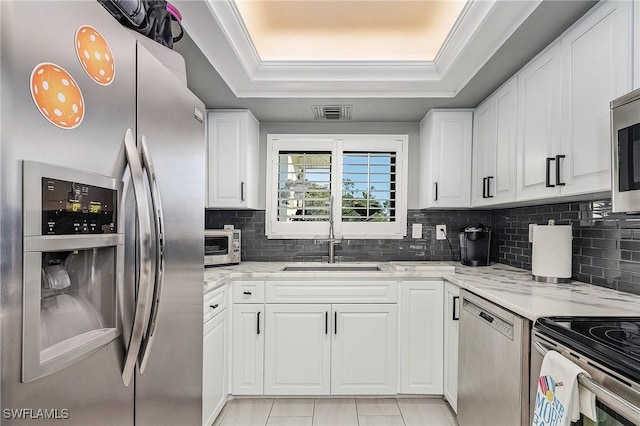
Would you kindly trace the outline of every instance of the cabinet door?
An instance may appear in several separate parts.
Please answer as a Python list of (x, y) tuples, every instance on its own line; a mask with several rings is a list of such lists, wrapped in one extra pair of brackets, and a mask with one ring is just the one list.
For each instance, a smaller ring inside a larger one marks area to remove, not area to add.
[(248, 110), (210, 110), (207, 116), (207, 207), (220, 208), (245, 208), (254, 209), (258, 208), (259, 162), (259, 123)]
[(457, 412), (458, 366), (458, 344), (460, 305), (459, 295), (460, 291), (459, 287), (447, 282), (445, 283), (444, 318), (444, 387), (443, 394), (455, 412)]
[(247, 165), (246, 160), (246, 144), (247, 138), (245, 120), (241, 113), (215, 112), (209, 112), (207, 126), (208, 145), (207, 156), (208, 186), (208, 207), (241, 207), (245, 204), (242, 193), (245, 189), (241, 187), (246, 184)]
[[(517, 200), (523, 200), (559, 196), (559, 187), (546, 187), (547, 175), (547, 158), (555, 158), (560, 136), (560, 86), (561, 74), (560, 43), (552, 45), (521, 70), (518, 76), (518, 175)], [(555, 185), (555, 162), (549, 162), (550, 184)]]
[(331, 304), (266, 304), (266, 320), (269, 325), (265, 339), (265, 395), (328, 395), (330, 391), (330, 367), (331, 343), (330, 324)]
[(559, 153), (567, 156), (561, 162), (562, 180), (567, 183), (562, 189), (562, 195), (570, 195), (611, 190), (610, 106), (610, 101), (630, 91), (632, 75), (632, 58), (630, 48), (632, 30), (631, 17), (632, 2), (609, 1), (601, 3), (594, 11), (562, 38), (563, 69), (562, 92), (562, 123), (563, 128), (562, 143)]
[(389, 304), (335, 304), (333, 308), (333, 334), (331, 368), (331, 395), (383, 394), (388, 395), (397, 393), (397, 306)]
[(400, 392), (412, 394), (442, 394), (443, 368), (443, 281), (405, 281), (401, 283), (400, 354)]
[(228, 366), (227, 353), (228, 355), (227, 310), (224, 310), (216, 315), (215, 317), (204, 324), (203, 349), (203, 426), (211, 426), (226, 402), (227, 396)]
[(473, 176), (472, 201), (474, 206), (482, 206), (490, 203), (491, 199), (487, 198), (487, 178), (492, 175), (495, 179), (496, 143), (496, 123), (495, 108), (496, 104), (495, 97), (492, 96), (477, 108), (474, 113), (473, 140)]
[(491, 174), (488, 175), (487, 196), (491, 204), (503, 203), (515, 201), (516, 197), (517, 121), (517, 79), (513, 78), (495, 93), (495, 112), (496, 118), (495, 149), (493, 153)]
[(263, 395), (264, 335), (265, 325), (263, 304), (234, 304), (232, 328), (233, 332), (233, 359), (232, 363), (233, 375), (233, 395)]

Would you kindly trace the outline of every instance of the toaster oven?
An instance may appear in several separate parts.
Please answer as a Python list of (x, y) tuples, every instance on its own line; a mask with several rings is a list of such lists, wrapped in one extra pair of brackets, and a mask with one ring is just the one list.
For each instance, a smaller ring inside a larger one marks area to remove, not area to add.
[(241, 259), (241, 231), (234, 229), (229, 230), (225, 229), (206, 229), (204, 235), (204, 262), (205, 266), (209, 266), (240, 263)]

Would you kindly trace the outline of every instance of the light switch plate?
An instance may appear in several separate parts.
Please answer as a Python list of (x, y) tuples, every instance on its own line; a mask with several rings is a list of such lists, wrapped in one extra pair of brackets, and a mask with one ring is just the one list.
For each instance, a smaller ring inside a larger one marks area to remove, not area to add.
[(234, 229), (234, 225), (224, 225), (224, 229), (227, 230), (232, 230)]
[(528, 242), (532, 243), (533, 241), (533, 227), (537, 226), (538, 225), (534, 223), (530, 223), (529, 225)]
[(436, 239), (438, 240), (442, 240), (446, 239), (446, 225), (442, 224), (444, 225), (436, 225)]
[(423, 238), (422, 237), (422, 224), (418, 223), (414, 224), (412, 224), (412, 238), (417, 239)]

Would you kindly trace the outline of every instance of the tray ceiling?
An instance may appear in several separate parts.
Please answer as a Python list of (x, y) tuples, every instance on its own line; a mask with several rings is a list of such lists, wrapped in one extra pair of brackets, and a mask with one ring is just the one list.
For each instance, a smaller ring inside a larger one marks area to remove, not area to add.
[[(364, 1), (360, 0), (285, 0), (240, 1), (228, 0), (175, 0), (183, 16), (183, 26), (237, 98), (454, 98), (489, 59), (540, 4), (541, 0), (506, 1), (490, 0), (451, 1), (399, 0)], [(440, 34), (427, 36), (430, 31)]]

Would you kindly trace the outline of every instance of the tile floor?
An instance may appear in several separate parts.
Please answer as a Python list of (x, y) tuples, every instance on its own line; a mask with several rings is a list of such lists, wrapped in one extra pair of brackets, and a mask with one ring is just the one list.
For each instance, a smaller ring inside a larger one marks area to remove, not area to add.
[(261, 398), (259, 399), (236, 399), (229, 401), (215, 422), (213, 426), (458, 426), (455, 415), (445, 400), (438, 398), (341, 398), (315, 399)]

